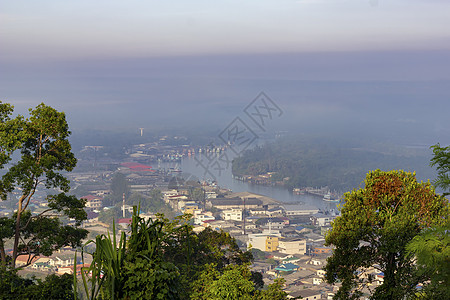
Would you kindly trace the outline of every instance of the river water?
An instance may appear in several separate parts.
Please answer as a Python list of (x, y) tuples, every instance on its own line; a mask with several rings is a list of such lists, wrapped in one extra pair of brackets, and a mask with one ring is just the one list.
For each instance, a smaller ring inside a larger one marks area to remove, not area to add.
[(337, 203), (324, 201), (321, 197), (308, 194), (300, 195), (294, 194), (285, 187), (277, 186), (266, 186), (253, 184), (234, 179), (231, 170), (231, 164), (222, 163), (220, 167), (216, 160), (211, 163), (211, 158), (205, 155), (196, 154), (195, 156), (185, 157), (178, 163), (160, 163), (158, 167), (168, 170), (169, 168), (180, 169), (184, 178), (197, 178), (202, 181), (205, 180), (215, 180), (220, 187), (230, 189), (234, 192), (249, 192), (264, 195), (284, 203), (297, 203), (302, 205), (306, 208), (316, 207), (322, 210), (336, 210)]

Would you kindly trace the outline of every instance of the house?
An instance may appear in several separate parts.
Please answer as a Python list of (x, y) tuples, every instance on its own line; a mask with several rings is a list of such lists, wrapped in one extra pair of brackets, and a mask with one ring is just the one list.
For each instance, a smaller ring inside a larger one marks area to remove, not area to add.
[(118, 224), (122, 229), (126, 229), (131, 225), (132, 219), (133, 218), (122, 218), (118, 220)]
[(211, 214), (205, 213), (199, 213), (194, 216), (194, 224), (197, 225), (201, 225), (206, 221), (211, 221), (215, 220), (215, 217), (210, 213)]
[(274, 208), (270, 208), (267, 212), (268, 215), (271, 216), (281, 215), (285, 212), (284, 211), (282, 207), (272, 207)]
[(188, 199), (188, 197), (184, 195), (180, 194), (178, 194), (176, 195), (168, 196), (167, 199), (168, 199), (167, 202), (174, 210), (181, 210), (182, 207), (184, 207)]
[(280, 230), (280, 231), (283, 237), (288, 238), (292, 238), (297, 237), (298, 239), (299, 235), (298, 232), (292, 227), (286, 227)]
[(303, 289), (290, 293), (289, 292), (288, 298), (300, 299), (305, 300), (315, 300), (322, 299), (320, 291), (309, 289)]
[(87, 213), (87, 221), (85, 222), (92, 223), (98, 222), (98, 218), (99, 214), (95, 212), (91, 211), (90, 211), (88, 212)]
[(278, 232), (270, 232), (266, 231), (262, 233), (250, 234), (248, 234), (248, 240), (247, 245), (248, 249), (250, 247), (261, 250), (262, 251), (266, 251), (266, 240), (268, 236), (276, 236), (280, 237), (282, 235)]
[(273, 258), (276, 260), (285, 260), (294, 256), (292, 255), (285, 254), (277, 252), (275, 253), (273, 253)]
[(313, 258), (312, 260), (311, 258), (310, 264), (317, 266), (324, 265), (325, 261), (325, 259), (321, 260), (323, 259), (317, 259)]
[(47, 257), (39, 257), (31, 266), (32, 269), (41, 270), (48, 270), (51, 266), (50, 264), (51, 258)]
[(228, 210), (223, 210), (220, 214), (221, 218), (224, 220), (242, 221), (242, 210), (240, 209), (226, 209)]
[(266, 242), (265, 251), (268, 252), (272, 252), (277, 251), (279, 243), (279, 238), (281, 237), (275, 236), (267, 236), (266, 238)]
[(201, 211), (199, 207), (199, 204), (193, 201), (189, 201), (191, 202), (185, 202), (185, 204), (181, 209), (181, 210), (184, 214), (188, 214), (195, 215), (196, 213), (200, 213)]
[(271, 270), (272, 269), (272, 265), (268, 263), (260, 262), (253, 262), (253, 263), (251, 266), (251, 270), (257, 272), (263, 273), (263, 274)]
[(288, 257), (282, 261), (283, 264), (292, 263), (298, 263), (300, 260), (300, 258), (293, 256), (289, 257)]
[(306, 215), (313, 215), (318, 213), (319, 209), (315, 207), (307, 206), (300, 204), (284, 204), (283, 206), (286, 214), (287, 216)]
[(315, 285), (320, 285), (323, 281), (323, 279), (318, 277), (313, 277), (312, 280), (312, 284)]
[(306, 228), (302, 226), (297, 226), (296, 228), (295, 226), (295, 231), (298, 233), (308, 233), (312, 232), (312, 230), (308, 228)]
[(39, 258), (40, 257), (36, 257), (32, 258), (31, 256), (27, 255), (21, 255), (16, 258), (16, 265), (17, 267), (24, 266), (30, 263), (31, 264), (32, 264), (38, 260)]
[(257, 221), (257, 225), (258, 223), (262, 228), (267, 229), (281, 229), (285, 227), (285, 222), (283, 219), (279, 218), (265, 218)]
[(31, 267), (33, 269), (41, 271), (49, 270), (50, 268), (50, 264), (49, 266), (48, 262), (36, 262), (32, 264)]
[(227, 209), (235, 208), (244, 209), (244, 208), (249, 209), (255, 208), (262, 207), (262, 201), (258, 199), (254, 198), (243, 199), (239, 198), (217, 198), (215, 199), (210, 199), (208, 203), (209, 205), (210, 206), (215, 208), (224, 210)]
[(291, 263), (286, 263), (288, 264), (282, 264), (275, 268), (276, 271), (282, 271), (286, 272), (297, 271), (299, 268), (299, 266), (295, 264)]
[(332, 248), (323, 246), (321, 247), (317, 247), (317, 246), (312, 249), (312, 255), (330, 254), (332, 253)]
[(335, 216), (327, 215), (320, 213), (314, 214), (316, 215), (311, 216), (311, 225), (320, 226), (329, 226), (331, 222), (332, 221), (337, 217)]
[(98, 209), (102, 207), (102, 197), (98, 196), (91, 195), (87, 195), (80, 198), (86, 200), (85, 208), (95, 209)]
[(253, 216), (263, 215), (267, 215), (267, 209), (263, 208), (252, 208), (247, 211)]
[(302, 255), (306, 254), (306, 241), (305, 239), (297, 238), (283, 238), (279, 240), (278, 248), (279, 252), (287, 254), (302, 254)]
[(171, 189), (173, 190), (170, 190), (162, 192), (164, 201), (166, 202), (164, 203), (169, 203), (170, 199), (170, 198), (168, 197), (177, 195), (180, 193), (175, 189)]
[(321, 278), (324, 278), (326, 274), (326, 271), (322, 269), (318, 269), (320, 270), (317, 270), (316, 274)]
[(217, 193), (213, 191), (205, 191), (206, 200), (207, 199), (213, 199), (217, 198)]
[(70, 251), (65, 251), (58, 253), (54, 254), (50, 257), (49, 264), (52, 266), (59, 267), (57, 268), (70, 266), (74, 264), (74, 252)]

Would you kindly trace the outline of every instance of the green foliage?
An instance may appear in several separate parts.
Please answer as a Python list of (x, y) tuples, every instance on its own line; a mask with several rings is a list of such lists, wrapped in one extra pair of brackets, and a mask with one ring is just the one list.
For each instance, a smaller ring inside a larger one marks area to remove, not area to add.
[(215, 264), (209, 264), (201, 273), (198, 278), (193, 284), (193, 291), (190, 299), (197, 300), (222, 299), (242, 299), (265, 300), (280, 300), (287, 299), (287, 293), (283, 291), (284, 279), (277, 279), (265, 290), (260, 290), (256, 288), (253, 280), (253, 275), (250, 271), (247, 265), (230, 265), (225, 268), (223, 272), (219, 272)]
[(419, 267), (417, 271), (419, 276), (423, 278), (426, 283), (423, 289), (417, 293), (417, 297), (421, 299), (450, 299), (450, 222), (444, 226), (425, 229), (422, 233), (416, 236), (413, 240), (409, 242), (406, 248), (409, 254), (414, 254), (416, 258), (416, 262)]
[(190, 199), (197, 201), (204, 201), (205, 199), (205, 191), (201, 188), (197, 187), (197, 188), (190, 189), (189, 194)]
[[(187, 216), (181, 216), (171, 221), (161, 216), (155, 221), (150, 220), (146, 221), (139, 217), (135, 208), (132, 219), (131, 230), (128, 241), (123, 233), (117, 245), (115, 238), (115, 230), (112, 237), (103, 235), (89, 242), (96, 245), (91, 268), (85, 268), (83, 273), (85, 288), (90, 299), (95, 299), (100, 296), (104, 299), (119, 299), (123, 297), (151, 299), (189, 299), (193, 297), (202, 297), (202, 286), (207, 284), (204, 278), (213, 278), (217, 279), (233, 266), (240, 266), (244, 268), (251, 286), (255, 291), (255, 285), (261, 287), (262, 279), (248, 270), (247, 264), (252, 260), (251, 252), (242, 252), (237, 245), (235, 239), (225, 232), (206, 229), (198, 234), (194, 232)], [(87, 275), (90, 271), (92, 275), (90, 280)], [(221, 284), (228, 278), (224, 277)], [(203, 282), (200, 286), (197, 282)], [(89, 279), (91, 288), (89, 289)]]
[(28, 299), (32, 300), (47, 299), (61, 299), (72, 300), (74, 297), (71, 275), (65, 274), (61, 276), (58, 276), (54, 274), (48, 276), (43, 280), (25, 279), (17, 275), (16, 271), (2, 271), (0, 274), (0, 299)]
[(119, 172), (116, 172), (113, 177), (111, 183), (111, 194), (112, 204), (114, 205), (118, 203), (122, 203), (123, 197), (124, 193), (125, 195), (125, 200), (126, 198), (127, 200), (130, 195), (130, 189), (129, 184), (124, 174)]
[(99, 212), (99, 221), (104, 223), (108, 225), (112, 225), (114, 220), (122, 217), (122, 210), (120, 206), (115, 206), (107, 209), (105, 209)]
[[(106, 299), (120, 299), (122, 295), (122, 291), (124, 282), (123, 274), (122, 270), (124, 266), (126, 239), (125, 233), (123, 231), (118, 244), (116, 240), (116, 233), (113, 225), (113, 237), (104, 235), (97, 236), (95, 242), (91, 240), (86, 243), (86, 246), (94, 242), (97, 250), (92, 254), (93, 258), (91, 265), (89, 268), (82, 269), (82, 275), (85, 291), (89, 299), (96, 299), (100, 291)], [(89, 293), (87, 281), (87, 273), (90, 273), (91, 288)]]
[(163, 200), (163, 195), (159, 189), (152, 189), (148, 196), (141, 193), (136, 192), (132, 194), (127, 200), (127, 204), (134, 206), (140, 206), (141, 211), (148, 212), (162, 212), (171, 211), (170, 207), (165, 204)]
[(420, 171), (421, 176), (432, 176), (432, 171), (428, 166), (428, 159), (425, 154), (406, 155), (386, 151), (386, 147), (379, 151), (373, 151), (368, 148), (363, 148), (359, 145), (353, 145), (346, 142), (335, 140), (286, 138), (247, 151), (241, 156), (233, 160), (232, 167), (233, 174), (238, 176), (247, 175), (255, 176), (269, 172), (276, 172), (272, 176), (272, 181), (280, 181), (289, 176), (289, 180), (285, 184), (289, 187), (305, 187), (310, 186), (314, 187), (327, 186), (333, 190), (346, 191), (358, 187), (367, 170), (372, 170), (377, 168), (390, 169), (412, 169)]
[(445, 196), (450, 194), (450, 146), (446, 147), (441, 147), (439, 143), (431, 147), (433, 151), (434, 156), (431, 160), (431, 166), (435, 166), (438, 172), (438, 176), (434, 183), (437, 187), (441, 188), (445, 191), (444, 196)]
[(246, 266), (238, 265), (230, 265), (218, 279), (212, 283), (210, 290), (206, 292), (208, 299), (227, 299), (231, 300), (250, 299), (252, 298), (252, 293), (255, 289), (253, 283), (250, 279), (251, 274)]
[(74, 299), (72, 276), (68, 274), (64, 274), (60, 276), (53, 274), (46, 277), (44, 281), (38, 281), (38, 284), (33, 288), (28, 289), (33, 291), (29, 293), (33, 295), (27, 295), (29, 299), (53, 299), (70, 300)]
[[(72, 151), (68, 138), (70, 134), (64, 113), (43, 104), (38, 105), (35, 109), (30, 109), (28, 118), (20, 116), (12, 118), (13, 106), (0, 103), (0, 168), (4, 167), (6, 163), (10, 163), (9, 168), (0, 179), (0, 197), (5, 201), (8, 193), (18, 189), (21, 193), (17, 200), (18, 204), (15, 214), (10, 221), (3, 219), (0, 240), (0, 250), (2, 266), (14, 269), (17, 256), (22, 255), (28, 255), (30, 259), (42, 253), (48, 255), (58, 248), (68, 245), (75, 246), (80, 244), (81, 239), (86, 237), (87, 231), (78, 227), (86, 217), (83, 200), (64, 194), (70, 190), (68, 179), (64, 176), (62, 172), (72, 171), (76, 164), (76, 159)], [(44, 184), (45, 188), (62, 191), (58, 195), (47, 195), (48, 209), (37, 215), (31, 216), (28, 207), (39, 184)], [(55, 214), (75, 219), (75, 227), (63, 226), (59, 219), (53, 218)], [(4, 246), (7, 240), (13, 240), (13, 250), (11, 258), (6, 256)], [(12, 164), (11, 160), (13, 155), (17, 158)]]
[(267, 290), (262, 293), (261, 294), (261, 300), (280, 300), (287, 299), (287, 295), (288, 295), (283, 289), (285, 282), (286, 281), (282, 278), (276, 278), (273, 283), (269, 285)]
[[(96, 299), (100, 293), (102, 299), (120, 299), (129, 297), (133, 299), (178, 299), (178, 282), (179, 274), (178, 269), (171, 263), (162, 260), (161, 247), (163, 235), (162, 230), (164, 223), (160, 221), (144, 220), (140, 218), (135, 207), (132, 220), (130, 238), (127, 243), (124, 231), (117, 245), (115, 231), (113, 227), (113, 237), (104, 235), (98, 236), (96, 240), (88, 243), (95, 243), (96, 249), (93, 255), (93, 261), (90, 267), (85, 269), (82, 273), (85, 289), (90, 299)], [(91, 290), (88, 289), (87, 274), (91, 271)]]
[(266, 259), (266, 254), (265, 252), (255, 248), (251, 248), (250, 252), (251, 252), (255, 260), (262, 260)]
[(420, 282), (420, 278), (415, 274), (415, 266), (406, 251), (406, 245), (424, 228), (436, 225), (442, 225), (448, 220), (449, 212), (449, 204), (445, 199), (435, 193), (434, 188), (428, 183), (418, 183), (414, 174), (402, 171), (394, 171), (384, 172), (377, 170), (368, 173), (365, 182), (365, 187), (345, 194), (345, 202), (341, 211), (341, 216), (337, 217), (326, 237), (326, 245), (332, 245), (336, 247), (331, 257), (327, 259), (326, 272), (326, 280), (330, 283), (334, 283), (339, 280), (342, 284), (336, 295), (336, 299), (357, 299), (361, 294), (359, 289), (372, 280), (372, 278), (365, 278), (358, 275), (371, 268), (375, 268), (384, 273), (384, 283), (376, 288), (372, 296), (373, 299), (401, 299), (406, 295), (414, 293), (416, 285)]

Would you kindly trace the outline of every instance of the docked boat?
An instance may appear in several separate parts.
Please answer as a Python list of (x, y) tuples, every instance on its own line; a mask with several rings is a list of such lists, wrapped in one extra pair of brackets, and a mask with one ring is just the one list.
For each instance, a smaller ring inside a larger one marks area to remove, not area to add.
[(339, 201), (340, 200), (329, 192), (328, 192), (324, 195), (323, 199), (324, 201), (335, 202)]

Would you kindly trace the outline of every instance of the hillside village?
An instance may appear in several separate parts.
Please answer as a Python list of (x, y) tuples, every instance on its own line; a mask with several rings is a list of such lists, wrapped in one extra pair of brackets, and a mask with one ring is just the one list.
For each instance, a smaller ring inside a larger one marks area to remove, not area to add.
[[(321, 212), (318, 208), (297, 204), (285, 204), (265, 196), (247, 192), (237, 193), (221, 188), (214, 182), (203, 182), (193, 179), (184, 179), (181, 172), (170, 170), (156, 170), (147, 165), (132, 160), (125, 162), (116, 162), (117, 169), (113, 171), (74, 172), (68, 175), (73, 185), (86, 193), (80, 197), (85, 199), (88, 220), (82, 225), (91, 232), (91, 238), (98, 234), (110, 232), (112, 228), (112, 222), (108, 224), (99, 219), (108, 210), (120, 208), (119, 215), (116, 215), (115, 222), (119, 231), (127, 232), (133, 207), (124, 199), (113, 207), (105, 205), (105, 201), (111, 194), (111, 181), (115, 174), (119, 173), (125, 176), (131, 194), (138, 194), (144, 197), (150, 195), (155, 190), (161, 191), (161, 201), (176, 215), (187, 214), (191, 216), (191, 221), (195, 232), (199, 232), (209, 227), (215, 230), (223, 230), (235, 238), (240, 248), (245, 250), (251, 249), (255, 258), (251, 270), (262, 273), (265, 285), (271, 284), (275, 278), (283, 277), (286, 281), (285, 290), (291, 298), (303, 297), (303, 299), (331, 299), (338, 287), (329, 285), (323, 282), (324, 273), (323, 268), (327, 258), (331, 255), (332, 249), (324, 245), (326, 232), (330, 229), (330, 222), (337, 216), (332, 212)], [(75, 253), (73, 249), (64, 248), (49, 257), (19, 257), (17, 261), (18, 265), (27, 265), (20, 273), (27, 276), (35, 275), (42, 276), (52, 273), (62, 274), (73, 273)], [(45, 209), (46, 204), (43, 200), (47, 192), (42, 186), (36, 194), (30, 206), (35, 215)], [(84, 266), (89, 266), (89, 255), (84, 255), (84, 261), (78, 254), (77, 273)], [(140, 217), (156, 219), (158, 211), (140, 211)], [(374, 270), (369, 275), (375, 276), (377, 283), (382, 283), (383, 275)], [(11, 212), (5, 207), (0, 211), (4, 216)], [(62, 220), (68, 224), (72, 220)]]

